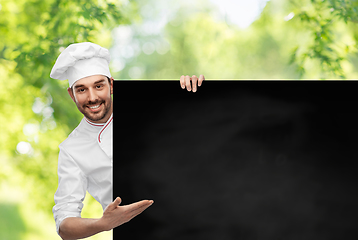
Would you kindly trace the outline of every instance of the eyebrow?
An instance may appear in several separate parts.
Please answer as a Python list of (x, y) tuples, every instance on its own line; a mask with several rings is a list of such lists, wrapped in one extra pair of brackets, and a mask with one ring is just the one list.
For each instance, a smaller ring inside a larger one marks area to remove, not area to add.
[[(93, 83), (93, 85), (104, 82), (105, 80), (106, 79), (101, 79)], [(74, 86), (74, 88), (75, 90), (79, 88), (85, 87), (85, 85), (81, 84), (79, 85)]]
[(100, 79), (102, 80), (99, 80), (95, 82), (94, 81), (94, 85), (105, 81), (105, 79)]
[(85, 87), (83, 86), (85, 85), (82, 84), (74, 86), (74, 89), (79, 89), (77, 88)]

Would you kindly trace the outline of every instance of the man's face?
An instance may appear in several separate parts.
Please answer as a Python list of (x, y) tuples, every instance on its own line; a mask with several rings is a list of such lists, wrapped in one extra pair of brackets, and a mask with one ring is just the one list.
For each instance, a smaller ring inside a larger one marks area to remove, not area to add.
[(111, 95), (113, 92), (113, 78), (111, 78), (111, 85), (106, 76), (100, 75), (94, 75), (87, 77), (83, 78), (77, 81), (73, 84), (72, 89), (68, 87), (68, 92), (73, 100), (76, 104), (80, 112), (89, 120), (95, 123), (103, 123), (107, 121), (111, 115), (113, 110), (112, 100)]

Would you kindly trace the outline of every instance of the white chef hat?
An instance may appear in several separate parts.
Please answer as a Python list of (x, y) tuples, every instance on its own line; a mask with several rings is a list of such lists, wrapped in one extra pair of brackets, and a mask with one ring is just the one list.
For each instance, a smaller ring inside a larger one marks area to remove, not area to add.
[(110, 55), (108, 50), (96, 44), (89, 42), (83, 42), (69, 45), (59, 56), (56, 61), (52, 69), (50, 76), (52, 78), (60, 80), (64, 80), (68, 79), (70, 87), (78, 80), (88, 76), (97, 75), (102, 75), (106, 76), (110, 78), (111, 76), (109, 69)]

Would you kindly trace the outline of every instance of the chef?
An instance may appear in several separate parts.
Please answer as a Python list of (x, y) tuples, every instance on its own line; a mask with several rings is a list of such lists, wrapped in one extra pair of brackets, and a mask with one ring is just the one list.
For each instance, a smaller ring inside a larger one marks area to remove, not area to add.
[[(110, 73), (109, 69), (110, 55), (108, 50), (94, 43), (84, 42), (69, 45), (59, 56), (50, 74), (52, 78), (60, 80), (68, 80), (69, 84), (67, 91), (79, 110), (85, 116), (65, 141), (59, 145), (58, 174), (58, 188), (54, 196), (55, 204), (53, 211), (57, 231), (62, 239), (76, 239), (88, 237), (103, 231), (107, 231), (129, 221), (153, 204), (153, 200), (144, 200), (124, 206), (120, 206), (121, 201), (120, 197), (116, 197), (113, 202), (112, 189), (112, 155), (113, 143), (112, 139), (113, 117), (113, 101), (111, 96), (113, 92), (113, 78)], [(86, 192), (87, 190), (101, 205), (104, 211), (101, 218), (95, 219), (81, 218), (81, 213)], [(187, 76), (180, 77), (180, 84), (182, 88), (195, 92), (205, 79), (202, 74), (198, 79), (195, 75), (191, 77)]]

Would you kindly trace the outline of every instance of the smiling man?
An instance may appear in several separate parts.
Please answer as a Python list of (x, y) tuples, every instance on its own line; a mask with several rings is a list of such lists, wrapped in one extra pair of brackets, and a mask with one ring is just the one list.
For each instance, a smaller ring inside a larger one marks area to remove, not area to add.
[[(73, 131), (64, 142), (59, 145), (60, 150), (58, 162), (58, 188), (54, 196), (55, 204), (53, 211), (57, 231), (61, 238), (66, 240), (84, 238), (88, 237), (103, 231), (108, 231), (129, 221), (153, 204), (153, 200), (144, 200), (120, 207), (121, 199), (117, 196), (113, 201), (112, 186), (112, 167), (113, 158), (112, 154), (113, 144), (112, 134), (113, 116), (113, 101), (111, 96), (113, 92), (113, 79), (109, 70), (110, 55), (108, 50), (94, 43), (75, 43), (67, 47), (59, 56), (51, 72), (50, 76), (55, 79), (64, 80), (68, 79), (69, 83), (68, 93), (84, 117), (78, 126)], [(101, 204), (104, 211), (102, 217), (98, 219), (81, 218), (81, 213), (86, 192), (87, 191)], [(199, 78), (186, 76), (180, 77), (180, 84), (182, 88), (195, 92), (205, 79), (202, 74)]]
[(72, 99), (76, 104), (79, 111), (88, 119), (95, 123), (103, 121), (103, 119), (108, 119), (111, 114), (113, 109), (111, 95), (113, 92), (112, 79), (102, 75), (92, 75), (79, 80), (70, 88), (68, 88), (68, 92)]

